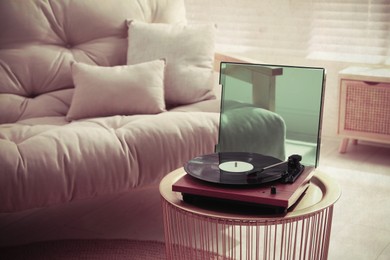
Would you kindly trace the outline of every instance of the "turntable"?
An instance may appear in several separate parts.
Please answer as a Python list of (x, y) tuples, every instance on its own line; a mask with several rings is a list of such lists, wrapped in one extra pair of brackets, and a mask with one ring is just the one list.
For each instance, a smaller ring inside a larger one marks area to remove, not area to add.
[[(310, 184), (310, 179), (315, 173), (319, 155), (323, 89), (325, 73), (324, 69), (316, 68), (230, 63), (222, 62), (220, 82), (222, 86), (221, 113), (220, 119), (219, 138), (215, 153), (198, 156), (185, 163), (184, 168), (187, 174), (173, 184), (172, 190), (182, 193), (184, 201), (201, 205), (205, 203), (211, 203), (224, 204), (231, 207), (255, 208), (279, 213), (285, 212), (294, 205), (305, 192)], [(243, 93), (246, 89), (250, 89), (248, 93)]]
[(289, 157), (288, 161), (284, 162), (272, 157), (258, 154), (241, 152), (241, 153), (226, 152), (210, 154), (197, 157), (187, 162), (184, 167), (187, 174), (178, 181), (172, 187), (173, 191), (181, 192), (183, 196), (183, 200), (190, 203), (201, 204), (207, 202), (224, 203), (236, 207), (244, 207), (263, 208), (268, 211), (272, 208), (273, 212), (280, 213), (291, 207), (308, 187), (310, 180), (314, 173), (314, 167), (306, 167), (300, 164), (300, 155), (293, 155)]

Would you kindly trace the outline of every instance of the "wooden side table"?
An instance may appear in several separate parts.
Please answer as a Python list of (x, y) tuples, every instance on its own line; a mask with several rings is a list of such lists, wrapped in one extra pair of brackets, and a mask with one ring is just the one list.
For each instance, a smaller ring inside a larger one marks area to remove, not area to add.
[(184, 170), (180, 168), (167, 175), (160, 183), (160, 191), (162, 198), (162, 202), (167, 259), (327, 259), (333, 212), (333, 206), (342, 193), (338, 184), (321, 172), (316, 172), (309, 187), (306, 192), (296, 205), (285, 214), (281, 215), (264, 215), (241, 213), (231, 208), (221, 208), (199, 207), (183, 202), (180, 193), (172, 192), (172, 184), (185, 174)]
[(345, 154), (350, 138), (355, 145), (358, 140), (364, 140), (385, 143), (390, 143), (390, 68), (353, 67), (349, 67), (339, 72), (340, 84), (340, 96), (339, 119), (338, 132), (343, 138), (338, 151)]

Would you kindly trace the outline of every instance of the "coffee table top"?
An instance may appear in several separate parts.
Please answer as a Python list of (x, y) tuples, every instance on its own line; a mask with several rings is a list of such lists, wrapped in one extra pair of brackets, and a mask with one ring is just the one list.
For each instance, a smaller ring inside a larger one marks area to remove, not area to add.
[(252, 221), (256, 219), (260, 219), (264, 221), (281, 219), (285, 220), (289, 218), (295, 218), (305, 216), (325, 209), (333, 205), (338, 200), (341, 195), (341, 189), (338, 183), (324, 173), (317, 169), (311, 180), (309, 187), (299, 201), (284, 214), (260, 215), (250, 214), (250, 215), (235, 211), (222, 209), (214, 210), (197, 206), (184, 202), (180, 193), (172, 191), (172, 184), (179, 180), (182, 176), (186, 174), (183, 168), (179, 168), (164, 177), (160, 184), (160, 193), (164, 200), (176, 207), (193, 214), (222, 219), (231, 219)]

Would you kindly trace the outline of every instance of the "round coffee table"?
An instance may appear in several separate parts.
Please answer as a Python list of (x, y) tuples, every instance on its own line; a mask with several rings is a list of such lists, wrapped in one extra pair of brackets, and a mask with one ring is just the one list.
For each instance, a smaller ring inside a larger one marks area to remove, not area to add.
[(162, 197), (162, 205), (167, 259), (317, 259), (327, 259), (333, 212), (333, 206), (342, 193), (339, 185), (325, 174), (317, 170), (311, 180), (311, 184), (299, 201), (284, 214), (270, 214), (262, 215), (258, 213), (243, 213), (234, 209), (209, 206), (197, 206), (184, 202), (180, 193), (172, 192), (172, 184), (186, 174), (182, 167), (168, 174), (160, 183), (160, 193)]

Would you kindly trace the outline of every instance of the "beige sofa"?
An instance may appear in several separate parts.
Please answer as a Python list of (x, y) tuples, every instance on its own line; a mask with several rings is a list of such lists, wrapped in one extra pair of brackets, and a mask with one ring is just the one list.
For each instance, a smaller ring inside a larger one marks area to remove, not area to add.
[(196, 155), (213, 152), (218, 137), (219, 101), (215, 99), (214, 59), (213, 38), (215, 28), (211, 25), (190, 26), (186, 24), (184, 4), (182, 0), (118, 0), (114, 1), (96, 0), (30, 0), (6, 0), (0, 2), (0, 212), (16, 212), (129, 191), (135, 188), (158, 183), (163, 176)]
[[(283, 160), (285, 129), (283, 120), (277, 115), (261, 108), (272, 110), (270, 106), (235, 103), (221, 118), (236, 123), (233, 127), (223, 131), (223, 135), (219, 136), (220, 105), (217, 77), (220, 61), (233, 62), (245, 62), (240, 58), (215, 53), (214, 44), (215, 26), (211, 24), (203, 25), (188, 25), (183, 0), (118, 0), (114, 1), (98, 0), (5, 0), (0, 2), (0, 217), (10, 214), (16, 216), (32, 210), (101, 198), (149, 187), (156, 187), (163, 176), (196, 156), (214, 152), (219, 137), (228, 151), (266, 152)], [(249, 75), (250, 81), (256, 78), (258, 73), (250, 70), (253, 75)], [(258, 93), (262, 86), (254, 84), (254, 88)], [(272, 103), (272, 99), (263, 95), (262, 99)]]

